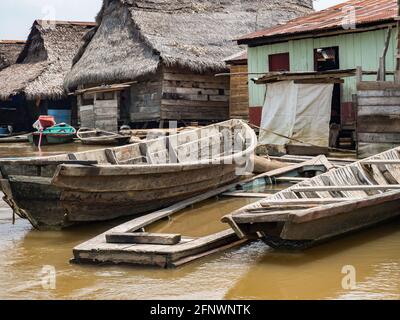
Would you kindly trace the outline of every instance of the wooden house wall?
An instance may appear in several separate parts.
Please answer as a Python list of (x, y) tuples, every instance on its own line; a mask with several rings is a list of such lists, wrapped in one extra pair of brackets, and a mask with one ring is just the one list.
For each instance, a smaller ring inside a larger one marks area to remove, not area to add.
[(389, 83), (367, 82), (362, 82), (358, 85), (357, 100), (357, 149), (359, 158), (365, 158), (400, 145), (400, 86), (394, 86)]
[(137, 84), (132, 85), (130, 92), (130, 121), (135, 122), (160, 121), (160, 110), (162, 95), (162, 75), (161, 70), (155, 74), (150, 76), (143, 79), (139, 79)]
[(160, 120), (183, 120), (206, 121), (221, 121), (229, 118), (229, 104), (230, 84), (229, 77), (215, 77), (215, 73), (203, 74), (196, 74), (185, 69), (169, 68), (165, 68), (163, 71), (162, 95)]
[(230, 109), (229, 107), (230, 118), (241, 119), (249, 119), (249, 100), (248, 81), (248, 77), (247, 75), (248, 71), (248, 67), (246, 63), (241, 65), (230, 65), (230, 73), (244, 73), (244, 75), (235, 75), (231, 76), (230, 83)]
[[(348, 33), (332, 36), (294, 40), (274, 44), (251, 47), (248, 48), (248, 53), (249, 73), (260, 73), (269, 72), (268, 58), (270, 54), (289, 53), (290, 57), (290, 71), (314, 71), (314, 49), (326, 47), (339, 46), (339, 60), (341, 69), (349, 69), (361, 66), (363, 70), (370, 71), (375, 71), (378, 69), (379, 59), (382, 53), (384, 46), (386, 30), (384, 28), (365, 32)], [(345, 78), (345, 82), (342, 86), (342, 109), (342, 115), (345, 121), (351, 117), (355, 117), (354, 110), (350, 116), (348, 108), (352, 106), (352, 95), (357, 93), (356, 85), (356, 81), (355, 77)], [(249, 103), (251, 108), (258, 108), (262, 107), (265, 96), (265, 86), (255, 84), (249, 80), (249, 91), (250, 99)], [(396, 28), (393, 28), (387, 55), (386, 64), (387, 70), (394, 70), (395, 66), (396, 48)], [(368, 76), (365, 80), (376, 80), (375, 76)], [(249, 79), (255, 75), (250, 74)]]
[(96, 98), (91, 102), (94, 104), (83, 104), (82, 99), (78, 99), (80, 105), (79, 109), (80, 117), (80, 121), (81, 127), (94, 128), (103, 130), (111, 132), (117, 132), (118, 130), (119, 106), (119, 102), (117, 93), (112, 94), (114, 99), (101, 99)]

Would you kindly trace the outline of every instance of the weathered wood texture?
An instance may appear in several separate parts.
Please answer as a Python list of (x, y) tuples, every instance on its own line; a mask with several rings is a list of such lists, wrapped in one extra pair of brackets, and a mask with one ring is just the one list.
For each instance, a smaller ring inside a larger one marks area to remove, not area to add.
[(131, 122), (132, 122), (160, 121), (160, 108), (162, 96), (162, 72), (158, 72), (150, 78), (141, 80), (136, 84), (132, 85), (130, 95), (130, 118)]
[[(230, 106), (229, 110), (230, 114), (230, 118), (249, 119), (249, 100), (248, 81), (248, 77), (247, 73), (248, 69), (247, 63), (246, 65), (233, 65), (230, 67), (231, 71), (231, 74), (236, 74), (231, 76), (230, 83)], [(243, 75), (239, 75), (238, 73), (243, 73)]]
[(194, 74), (182, 69), (169, 68), (165, 68), (163, 72), (163, 82), (161, 106), (161, 120), (191, 120), (202, 121), (225, 120), (229, 118), (229, 77), (215, 77), (214, 74)]
[(80, 116), (81, 126), (89, 128), (95, 128), (111, 132), (118, 132), (118, 120), (119, 114), (118, 99), (116, 93), (113, 99), (107, 100), (102, 100), (94, 99), (93, 104), (91, 105), (81, 105), (79, 108), (80, 112)]
[(357, 149), (359, 158), (365, 158), (400, 145), (400, 85), (396, 86), (392, 85), (386, 85), (381, 82), (372, 82), (367, 85), (363, 81), (358, 85), (357, 102)]
[(399, 167), (400, 163), (400, 148), (396, 148), (375, 156), (323, 174), (284, 190), (257, 203), (248, 206), (230, 215), (225, 217), (223, 221), (229, 223), (239, 237), (245, 236), (252, 238), (256, 235), (261, 235), (266, 243), (272, 247), (296, 249), (305, 248), (329, 239), (371, 226), (399, 215), (400, 183)]
[(152, 234), (142, 232), (144, 233), (112, 233), (106, 235), (106, 239), (107, 243), (124, 244), (143, 244), (164, 245), (175, 245), (181, 242), (183, 236), (176, 234)]

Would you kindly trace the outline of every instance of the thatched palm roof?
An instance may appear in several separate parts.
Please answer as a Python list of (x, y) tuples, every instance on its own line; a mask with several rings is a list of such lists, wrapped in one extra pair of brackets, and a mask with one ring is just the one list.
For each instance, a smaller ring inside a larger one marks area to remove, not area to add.
[(70, 22), (54, 21), (43, 21), (37, 20), (34, 23), (26, 44), (23, 50), (17, 59), (17, 63), (8, 67), (0, 72), (0, 99), (5, 100), (14, 95), (19, 94), (24, 94), (28, 100), (32, 100), (37, 98), (48, 99), (57, 99), (62, 97), (66, 94), (63, 85), (64, 77), (71, 68), (73, 59), (76, 54), (83, 43), (83, 37), (88, 31), (95, 26), (95, 23)]
[(226, 67), (224, 58), (242, 50), (232, 40), (243, 34), (280, 23), (310, 12), (312, 7), (312, 0), (183, 0), (103, 0), (103, 6), (97, 18), (98, 26), (78, 55), (73, 70), (67, 75), (65, 86), (72, 90), (80, 85), (97, 84), (131, 80), (155, 71), (163, 64), (169, 66), (180, 66), (197, 72), (214, 71), (223, 71)]
[(7, 40), (0, 40), (0, 70), (1, 70), (15, 63), (25, 44), (25, 41)]

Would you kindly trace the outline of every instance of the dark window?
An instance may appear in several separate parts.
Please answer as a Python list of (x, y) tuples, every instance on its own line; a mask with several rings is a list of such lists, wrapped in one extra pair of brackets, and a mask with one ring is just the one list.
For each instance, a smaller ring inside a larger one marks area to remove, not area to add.
[(314, 55), (315, 71), (323, 71), (336, 70), (340, 69), (339, 56), (339, 47), (329, 47), (325, 48), (319, 48), (314, 50)]
[[(334, 47), (319, 48), (314, 50), (314, 63), (315, 71), (323, 71), (336, 70), (340, 69), (339, 54), (339, 47)], [(341, 124), (341, 84), (335, 84), (333, 94), (332, 105), (331, 124)]]
[(290, 71), (290, 58), (289, 53), (279, 53), (281, 54), (277, 54), (269, 55), (269, 71), (272, 72), (286, 71)]

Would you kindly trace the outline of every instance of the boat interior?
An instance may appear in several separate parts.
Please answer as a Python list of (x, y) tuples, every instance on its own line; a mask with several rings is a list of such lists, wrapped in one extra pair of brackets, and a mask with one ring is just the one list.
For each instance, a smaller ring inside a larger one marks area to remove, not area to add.
[(21, 164), (36, 164), (40, 165), (41, 163), (54, 164), (107, 165), (141, 165), (145, 164), (154, 165), (166, 164), (195, 163), (204, 160), (208, 161), (243, 152), (248, 153), (252, 153), (256, 145), (256, 138), (251, 129), (240, 120), (230, 120), (225, 122), (193, 130), (181, 131), (177, 134), (167, 136), (163, 136), (156, 139), (139, 142), (121, 147), (76, 153), (39, 158), (4, 159), (0, 160), (0, 164), (4, 163)]
[(335, 169), (300, 183), (242, 209), (225, 218), (225, 222), (232, 223), (232, 218), (235, 223), (242, 224), (260, 222), (280, 222), (287, 221), (291, 216), (295, 216), (298, 222), (303, 221), (307, 215), (315, 215), (314, 209), (320, 210), (347, 203), (366, 200), (384, 196), (388, 194), (392, 194), (396, 190), (400, 191), (400, 148), (397, 148), (347, 166)]

